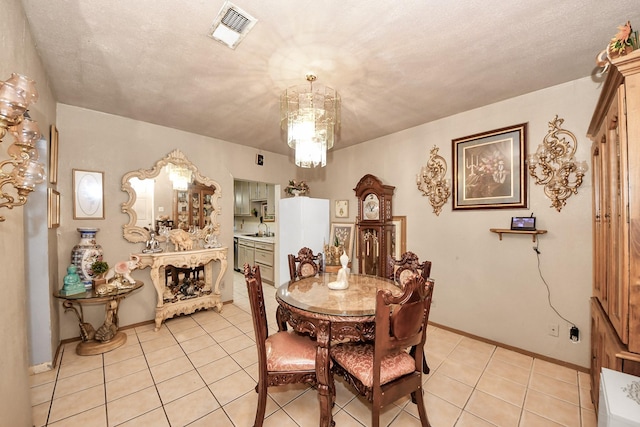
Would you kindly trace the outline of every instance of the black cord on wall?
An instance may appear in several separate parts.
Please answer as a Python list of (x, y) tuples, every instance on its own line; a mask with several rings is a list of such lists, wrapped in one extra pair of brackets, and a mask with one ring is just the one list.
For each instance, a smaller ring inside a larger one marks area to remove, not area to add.
[(553, 305), (551, 301), (550, 287), (543, 276), (540, 265), (540, 255), (541, 253), (539, 249), (539, 245), (540, 239), (537, 239), (536, 244), (533, 249), (536, 253), (537, 260), (537, 264), (539, 275), (547, 290), (548, 304), (557, 315), (562, 319), (568, 323), (572, 325), (572, 327), (578, 329), (574, 322), (572, 322), (561, 315), (558, 311)]

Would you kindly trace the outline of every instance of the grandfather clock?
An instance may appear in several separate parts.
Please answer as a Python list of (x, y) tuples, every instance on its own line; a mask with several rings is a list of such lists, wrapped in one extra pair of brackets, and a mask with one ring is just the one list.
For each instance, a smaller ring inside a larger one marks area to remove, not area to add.
[(361, 178), (354, 190), (358, 201), (357, 236), (357, 254), (359, 273), (387, 277), (388, 273), (387, 256), (392, 253), (392, 238), (394, 226), (392, 220), (392, 198), (395, 187), (383, 184), (377, 177), (367, 174)]

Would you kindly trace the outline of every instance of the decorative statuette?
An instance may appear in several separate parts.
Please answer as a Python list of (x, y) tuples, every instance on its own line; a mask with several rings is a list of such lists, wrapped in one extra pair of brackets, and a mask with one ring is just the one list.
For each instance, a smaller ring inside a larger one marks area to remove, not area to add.
[(337, 274), (337, 280), (329, 283), (327, 285), (329, 289), (340, 290), (347, 289), (349, 285), (348, 280), (350, 271), (348, 267), (349, 258), (344, 251), (340, 258), (340, 261), (342, 268), (340, 268)]
[(64, 278), (64, 285), (59, 294), (65, 296), (83, 293), (87, 290), (86, 289), (79, 276), (75, 265), (72, 264), (67, 267), (67, 274)]

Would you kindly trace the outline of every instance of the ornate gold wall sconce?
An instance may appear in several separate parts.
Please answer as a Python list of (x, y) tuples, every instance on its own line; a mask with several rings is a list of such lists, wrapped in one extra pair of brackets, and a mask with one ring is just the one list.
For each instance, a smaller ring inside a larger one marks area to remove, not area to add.
[(420, 172), (417, 176), (417, 187), (423, 194), (429, 198), (429, 202), (433, 208), (433, 212), (438, 216), (440, 214), (442, 207), (447, 201), (451, 194), (450, 185), (450, 180), (444, 178), (447, 170), (447, 165), (445, 160), (442, 156), (438, 155), (438, 147), (434, 146), (431, 150), (429, 159), (426, 165), (422, 167)]
[[(582, 183), (583, 177), (588, 169), (587, 161), (576, 161), (575, 156), (577, 148), (577, 139), (573, 133), (560, 127), (565, 121), (557, 116), (549, 124), (549, 131), (535, 153), (528, 155), (527, 160), (530, 175), (534, 178), (537, 185), (544, 185), (544, 193), (552, 202), (551, 206), (559, 212), (566, 204), (566, 200), (573, 194), (577, 194), (579, 188)], [(570, 139), (566, 139), (562, 135), (566, 135)]]
[[(35, 145), (41, 136), (37, 123), (28, 116), (27, 107), (38, 100), (38, 96), (35, 86), (35, 82), (24, 76), (15, 73), (7, 80), (0, 83), (0, 143), (8, 131), (13, 136), (15, 141), (7, 149), (8, 158), (0, 163), (0, 208), (6, 208), (11, 209), (16, 206), (21, 206), (25, 204), (28, 196), (44, 178), (44, 167), (38, 160), (38, 153)], [(0, 215), (0, 222), (5, 221), (5, 217)]]

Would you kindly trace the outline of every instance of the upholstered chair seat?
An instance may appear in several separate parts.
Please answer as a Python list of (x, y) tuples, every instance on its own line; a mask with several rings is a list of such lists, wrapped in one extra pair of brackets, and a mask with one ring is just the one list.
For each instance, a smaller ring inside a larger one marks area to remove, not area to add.
[(316, 342), (305, 336), (292, 332), (282, 331), (274, 334), (268, 337), (265, 342), (266, 354), (267, 359), (266, 361), (267, 371), (295, 371), (314, 370), (317, 347)]
[[(374, 347), (372, 344), (356, 343), (345, 343), (336, 345), (331, 348), (331, 355), (334, 360), (353, 376), (357, 378), (363, 385), (369, 388), (373, 386), (374, 360)], [(381, 360), (380, 373), (380, 386), (406, 375), (415, 372), (415, 359), (405, 351), (399, 351), (386, 356)]]

